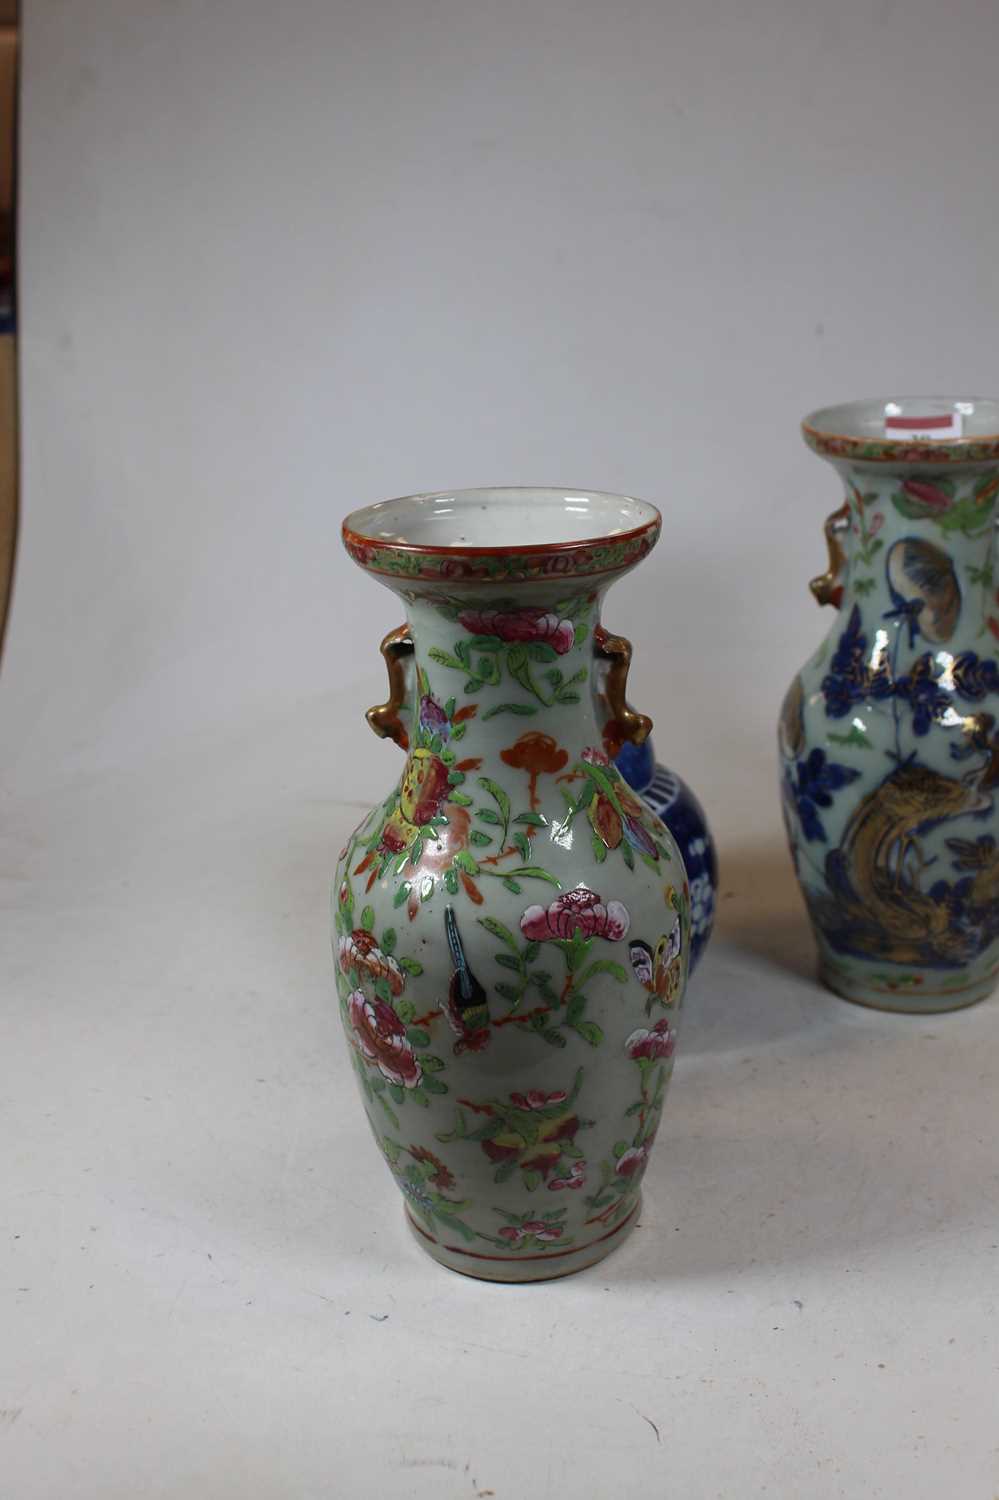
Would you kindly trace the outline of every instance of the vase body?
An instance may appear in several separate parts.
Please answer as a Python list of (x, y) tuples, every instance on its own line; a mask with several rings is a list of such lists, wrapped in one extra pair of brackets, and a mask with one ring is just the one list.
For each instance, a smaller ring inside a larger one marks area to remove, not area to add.
[[(999, 487), (999, 440), (990, 436), (993, 403), (972, 403), (971, 434), (952, 441), (887, 437), (877, 415), (907, 403), (855, 403), (806, 422), (806, 439), (838, 469), (846, 495), (826, 524), (831, 566), (812, 586), (817, 598), (837, 609), (828, 636), (793, 682), (783, 704), (779, 734), (785, 819), (795, 864), (819, 948), (821, 978), (845, 998), (888, 1009), (929, 1012), (957, 1008), (983, 998), (994, 985), (999, 957), (999, 818), (994, 791), (999, 774), (999, 662), (996, 658), (999, 612), (993, 580), (994, 511)], [(916, 402), (910, 409), (947, 410), (949, 402)]]
[(675, 772), (656, 760), (651, 738), (640, 744), (626, 743), (616, 757), (615, 764), (631, 788), (639, 793), (648, 806), (666, 825), (678, 845), (687, 875), (690, 895), (690, 950), (689, 971), (692, 976), (705, 952), (713, 929), (718, 881), (717, 852), (703, 807), (687, 783)]
[[(600, 602), (609, 583), (645, 555), (658, 535), (658, 512), (635, 501), (625, 504), (636, 525), (597, 543), (572, 540), (581, 521), (563, 517), (561, 492), (490, 491), (390, 502), (347, 518), (344, 537), (352, 557), (401, 596), (408, 622), (383, 642), (393, 694), (368, 720), (407, 750), (399, 782), (350, 836), (333, 885), (334, 951), (340, 1009), (368, 1119), (400, 1189), (417, 1243), (451, 1269), (497, 1281), (526, 1281), (567, 1274), (603, 1258), (631, 1229), (673, 1062), (690, 948), (689, 899), (682, 860), (672, 835), (617, 773), (612, 761), (628, 734), (641, 739), (649, 724), (624, 706), (621, 643), (600, 627)], [(571, 497), (591, 505), (590, 527), (607, 525), (609, 497)], [(446, 500), (454, 505), (439, 525), (425, 518)]]

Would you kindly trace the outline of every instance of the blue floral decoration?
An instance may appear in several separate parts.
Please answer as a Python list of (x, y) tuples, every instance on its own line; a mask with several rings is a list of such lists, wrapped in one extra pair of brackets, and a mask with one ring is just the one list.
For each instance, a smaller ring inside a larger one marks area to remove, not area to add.
[(787, 792), (796, 809), (804, 837), (809, 842), (818, 841), (827, 842), (827, 835), (819, 814), (819, 809), (829, 809), (833, 803), (833, 793), (855, 781), (861, 774), (858, 770), (829, 761), (824, 750), (815, 747), (806, 758), (795, 761), (794, 769), (787, 772)]

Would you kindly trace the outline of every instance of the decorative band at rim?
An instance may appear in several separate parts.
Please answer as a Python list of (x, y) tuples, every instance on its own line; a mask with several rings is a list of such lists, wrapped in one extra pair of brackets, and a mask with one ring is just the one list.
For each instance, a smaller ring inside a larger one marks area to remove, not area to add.
[(377, 541), (343, 526), (343, 545), (353, 560), (368, 571), (389, 577), (432, 582), (474, 581), (503, 583), (590, 576), (620, 570), (641, 560), (653, 549), (661, 532), (661, 519), (657, 518), (633, 530), (616, 536), (558, 543), (487, 547), (439, 547)]
[(612, 1238), (624, 1229), (638, 1211), (640, 1202), (636, 1202), (623, 1220), (606, 1233), (582, 1245), (554, 1252), (541, 1252), (518, 1256), (510, 1256), (476, 1252), (460, 1246), (443, 1243), (421, 1226), (405, 1204), (405, 1210), (411, 1226), (424, 1238), (448, 1252), (483, 1261), (498, 1262), (512, 1265), (535, 1261), (551, 1261), (578, 1255)]
[(999, 434), (944, 440), (918, 441), (902, 436), (895, 438), (869, 438), (824, 432), (809, 425), (806, 420), (801, 429), (806, 444), (822, 456), (886, 463), (927, 463), (940, 464), (999, 460)]

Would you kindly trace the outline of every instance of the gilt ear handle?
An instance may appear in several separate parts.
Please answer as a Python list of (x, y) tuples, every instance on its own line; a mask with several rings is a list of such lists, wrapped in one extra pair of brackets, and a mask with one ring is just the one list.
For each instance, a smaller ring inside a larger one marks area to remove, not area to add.
[(409, 748), (409, 737), (401, 716), (407, 693), (407, 675), (406, 664), (413, 654), (414, 648), (408, 625), (404, 624), (389, 632), (381, 643), (380, 650), (386, 664), (389, 684), (389, 698), (385, 703), (370, 708), (365, 715), (368, 723), (377, 736), (390, 738), (405, 751)]
[(609, 755), (615, 756), (626, 741), (640, 746), (648, 737), (654, 727), (651, 719), (632, 710), (627, 703), (627, 683), (632, 655), (632, 644), (623, 637), (610, 634), (600, 626), (594, 630), (594, 649), (597, 658), (608, 663), (603, 692), (609, 716), (603, 728), (604, 745)]
[(824, 530), (828, 551), (828, 571), (810, 580), (809, 588), (819, 605), (831, 604), (839, 609), (843, 595), (843, 575), (846, 563), (846, 555), (840, 537), (848, 531), (850, 523), (850, 504), (844, 500), (843, 505), (828, 517), (824, 525)]

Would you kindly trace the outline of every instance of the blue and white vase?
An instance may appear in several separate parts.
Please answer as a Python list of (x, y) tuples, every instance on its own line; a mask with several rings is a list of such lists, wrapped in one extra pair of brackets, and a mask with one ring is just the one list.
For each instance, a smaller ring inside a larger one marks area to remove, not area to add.
[(656, 762), (652, 740), (648, 739), (642, 744), (625, 743), (614, 762), (628, 783), (667, 826), (680, 849), (689, 881), (691, 918), (690, 973), (694, 971), (704, 954), (713, 929), (718, 877), (717, 853), (703, 808), (690, 788), (677, 773)]

